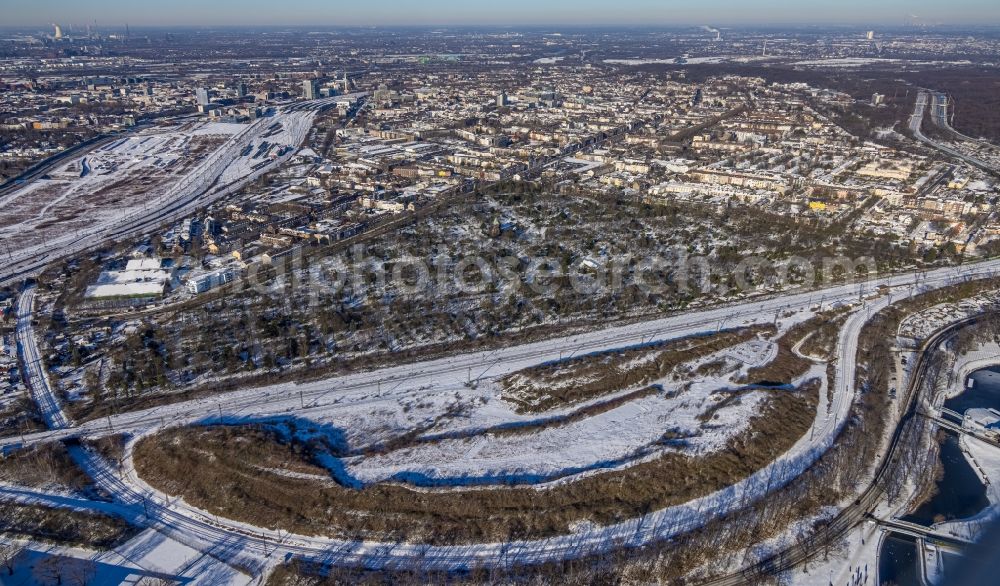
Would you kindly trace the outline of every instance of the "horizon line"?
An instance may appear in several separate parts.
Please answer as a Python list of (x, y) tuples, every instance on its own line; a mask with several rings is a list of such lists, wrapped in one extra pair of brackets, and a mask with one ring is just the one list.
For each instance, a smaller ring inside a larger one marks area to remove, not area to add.
[[(157, 28), (311, 28), (346, 29), (398, 28), (425, 29), (462, 27), (481, 28), (519, 28), (533, 27), (538, 28), (553, 27), (576, 28), (615, 28), (619, 27), (661, 29), (680, 28), (696, 28), (702, 26), (711, 26), (719, 28), (805, 28), (826, 27), (863, 29), (874, 27), (908, 28), (969, 27), (1000, 29), (1000, 23), (960, 22), (922, 23), (918, 24), (882, 22), (851, 23), (847, 22), (831, 22), (825, 23), (807, 22), (767, 23), (760, 22), (724, 23), (707, 21), (682, 23), (662, 23), (656, 24), (635, 22), (607, 23), (567, 23), (549, 22), (527, 23), (425, 23), (421, 24), (387, 23), (326, 24), (306, 23), (281, 23), (277, 24), (255, 23), (183, 23), (157, 24), (126, 22), (111, 24), (98, 24), (95, 28), (122, 28), (126, 27)], [(53, 24), (87, 26), (91, 23), (76, 23), (72, 21), (53, 22), (13, 25), (0, 24), (0, 30), (32, 28), (50, 29)]]

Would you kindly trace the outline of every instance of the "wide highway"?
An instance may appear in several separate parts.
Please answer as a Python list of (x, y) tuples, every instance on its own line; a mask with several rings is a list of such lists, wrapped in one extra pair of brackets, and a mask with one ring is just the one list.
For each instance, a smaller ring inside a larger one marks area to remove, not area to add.
[(910, 118), (909, 127), (918, 140), (950, 156), (961, 160), (984, 171), (995, 174), (1000, 172), (996, 167), (977, 158), (973, 157), (947, 145), (942, 144), (926, 136), (922, 131), (923, 118), (927, 109), (932, 103), (931, 94), (926, 91), (919, 91), (913, 114)]

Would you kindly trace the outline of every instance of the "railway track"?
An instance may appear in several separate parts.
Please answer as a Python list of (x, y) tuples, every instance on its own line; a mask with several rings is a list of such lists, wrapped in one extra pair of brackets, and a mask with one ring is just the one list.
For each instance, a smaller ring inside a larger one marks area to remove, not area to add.
[(920, 386), (927, 363), (927, 357), (940, 345), (962, 328), (976, 322), (979, 316), (975, 316), (950, 324), (938, 330), (925, 340), (918, 352), (918, 357), (905, 392), (905, 409), (892, 435), (889, 446), (876, 471), (872, 481), (853, 503), (847, 507), (828, 524), (823, 527), (804, 545), (797, 543), (737, 573), (701, 582), (702, 586), (741, 586), (762, 576), (775, 575), (795, 568), (812, 558), (825, 545), (832, 544), (871, 515), (885, 493), (885, 487), (898, 460), (898, 449), (907, 427), (919, 414), (917, 409)]

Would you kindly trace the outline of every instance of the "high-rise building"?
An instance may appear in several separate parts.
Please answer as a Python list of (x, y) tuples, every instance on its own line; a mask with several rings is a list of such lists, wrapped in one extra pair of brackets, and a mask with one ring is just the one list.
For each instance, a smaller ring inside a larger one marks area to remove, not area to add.
[(237, 84), (236, 90), (237, 98), (241, 98), (245, 97), (248, 93), (248, 88), (245, 82), (241, 82)]
[(506, 107), (508, 104), (508, 97), (505, 92), (501, 92), (497, 95), (496, 104), (498, 108)]
[(312, 100), (317, 98), (319, 94), (319, 81), (314, 79), (303, 80), (303, 97), (307, 100)]
[(208, 88), (200, 87), (196, 89), (196, 94), (197, 104), (200, 106), (204, 106), (210, 104), (210, 93)]
[(875, 36), (875, 31), (868, 31), (866, 35), (868, 41), (869, 40), (874, 40)]
[(54, 39), (59, 40), (63, 38), (63, 34), (60, 25), (56, 24), (53, 24), (54, 30)]

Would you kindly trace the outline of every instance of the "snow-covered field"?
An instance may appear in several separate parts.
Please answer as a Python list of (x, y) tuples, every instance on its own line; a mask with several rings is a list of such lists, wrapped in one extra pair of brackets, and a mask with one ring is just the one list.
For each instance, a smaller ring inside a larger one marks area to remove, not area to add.
[[(493, 383), (483, 387), (492, 393), (485, 401), (471, 404), (468, 413), (424, 434), (443, 438), (384, 454), (347, 458), (346, 469), (355, 479), (365, 484), (388, 480), (403, 480), (419, 485), (534, 484), (539, 487), (553, 480), (568, 481), (581, 474), (602, 469), (618, 468), (653, 458), (671, 451), (697, 456), (724, 448), (728, 439), (743, 431), (766, 397), (766, 391), (744, 390), (734, 380), (750, 367), (763, 364), (774, 352), (747, 352), (751, 344), (739, 344), (688, 365), (693, 368), (711, 361), (728, 358), (728, 372), (721, 376), (707, 376), (688, 383), (673, 375), (617, 393), (617, 397), (653, 385), (661, 390), (583, 419), (526, 430), (522, 433), (475, 433), (487, 427), (525, 425), (554, 417), (549, 413), (532, 417), (516, 414), (499, 396)], [(740, 400), (725, 404), (724, 399), (733, 393), (740, 394)], [(668, 431), (677, 441), (662, 441)], [(757, 346), (773, 348), (775, 344), (766, 342)], [(719, 405), (724, 405), (709, 416), (708, 411)], [(746, 362), (733, 356), (750, 358)]]
[[(101, 147), (58, 169), (59, 179), (35, 181), (6, 196), (1, 203), (7, 213), (0, 234), (10, 245), (8, 263), (0, 269), (0, 284), (37, 271), (56, 258), (84, 250), (104, 240), (139, 234), (155, 225), (182, 217), (196, 208), (226, 197), (266, 172), (288, 160), (303, 141), (320, 109), (344, 97), (295, 104), (245, 125), (193, 123), (164, 130), (148, 130)], [(65, 204), (62, 212), (47, 203), (53, 198)]]
[(719, 56), (721, 57), (694, 57), (684, 58), (680, 57), (674, 58), (654, 58), (614, 59), (605, 59), (603, 62), (607, 64), (635, 66), (642, 65), (669, 64), (713, 64), (725, 62), (728, 58)]
[(925, 61), (885, 58), (861, 57), (845, 57), (843, 58), (830, 58), (798, 61), (791, 64), (799, 66), (820, 67), (849, 68), (871, 65), (893, 64), (906, 63), (912, 65), (945, 65), (960, 66), (972, 64), (971, 62), (962, 60), (958, 61)]
[[(836, 384), (828, 406), (821, 391), (814, 430), (769, 466), (736, 484), (699, 499), (614, 525), (581, 527), (574, 534), (533, 541), (455, 546), (431, 546), (403, 543), (375, 544), (289, 534), (215, 517), (153, 489), (136, 476), (128, 447), (122, 472), (91, 458), (87, 468), (103, 488), (115, 496), (116, 503), (87, 502), (90, 509), (130, 507), (137, 514), (145, 514), (156, 529), (203, 552), (210, 551), (251, 568), (291, 555), (376, 569), (384, 567), (466, 568), (475, 563), (504, 565), (568, 558), (606, 550), (609, 544), (640, 545), (700, 528), (708, 519), (726, 514), (797, 476), (829, 447), (848, 412), (853, 397), (854, 361), (860, 329), (889, 300), (885, 296), (864, 302), (846, 321), (838, 343)], [(356, 421), (373, 429), (413, 426), (413, 421), (436, 421), (438, 410), (451, 402), (487, 396), (490, 391), (486, 374), (496, 378), (558, 357), (566, 348), (592, 352), (713, 331), (722, 323), (770, 323), (777, 313), (783, 314), (781, 330), (810, 315), (816, 293), (802, 294), (708, 310), (513, 347), (474, 353), (296, 385), (282, 385), (237, 391), (218, 398), (199, 399), (146, 412), (125, 413), (75, 428), (50, 432), (52, 437), (65, 433), (96, 435), (114, 430), (153, 433), (159, 426), (211, 421), (213, 412), (228, 420), (294, 417), (304, 420)], [(993, 274), (1000, 265), (994, 260), (958, 268), (933, 271), (926, 274), (921, 287), (935, 287), (962, 281), (972, 274)], [(856, 285), (827, 288), (822, 297), (828, 302), (857, 300)], [(914, 293), (911, 276), (879, 280), (894, 289), (895, 299)], [(13, 491), (35, 502), (66, 502), (65, 497), (32, 491)], [(480, 411), (482, 419), (511, 416), (487, 400), (494, 408)], [(765, 354), (744, 347), (738, 355)], [(28, 329), (30, 337), (30, 319), (21, 319), (18, 325)], [(468, 386), (470, 379), (482, 384)], [(460, 418), (445, 419), (448, 425)]]
[(603, 63), (615, 65), (637, 66), (644, 65), (656, 65), (660, 64), (673, 65), (683, 64), (684, 65), (715, 64), (731, 62), (736, 63), (748, 63), (760, 61), (769, 61), (774, 60), (774, 57), (764, 56), (747, 56), (718, 56), (696, 57), (652, 58), (604, 59)]
[(899, 336), (914, 341), (920, 341), (924, 339), (931, 333), (944, 325), (981, 313), (984, 309), (996, 306), (1000, 293), (993, 291), (954, 303), (940, 304), (907, 317), (900, 326)]
[(0, 203), (5, 212), (0, 219), (0, 238), (10, 245), (12, 251), (39, 244), (66, 232), (85, 231), (94, 224), (109, 223), (141, 210), (151, 202), (165, 195), (172, 183), (194, 167), (231, 136), (233, 128), (221, 128), (195, 123), (164, 129), (153, 129), (119, 139), (99, 147), (51, 172), (49, 180), (38, 180), (4, 197)]
[(205, 586), (223, 584), (238, 586), (251, 583), (251, 577), (238, 571), (215, 558), (153, 530), (148, 530), (110, 551), (95, 551), (81, 548), (55, 546), (38, 542), (16, 542), (21, 552), (13, 558), (11, 571), (4, 569), (0, 579), (0, 584), (11, 586), (28, 586), (38, 584), (52, 573), (45, 567), (54, 563), (63, 572), (65, 583), (109, 586), (129, 584), (179, 583)]
[[(87, 468), (104, 489), (115, 495), (116, 503), (92, 503), (90, 507), (127, 506), (139, 511), (148, 506), (151, 525), (205, 552), (225, 541), (225, 558), (243, 563), (294, 555), (328, 562), (377, 569), (382, 567), (467, 568), (472, 564), (507, 565), (573, 557), (603, 551), (612, 545), (636, 546), (665, 539), (702, 527), (707, 520), (730, 513), (796, 477), (829, 448), (849, 413), (852, 402), (858, 337), (863, 324), (889, 303), (887, 295), (859, 302), (857, 285), (828, 288), (821, 294), (826, 303), (855, 300), (858, 304), (843, 326), (837, 347), (836, 382), (829, 405), (824, 405), (826, 393), (821, 393), (813, 431), (803, 437), (782, 456), (745, 480), (698, 499), (613, 525), (581, 527), (572, 534), (531, 541), (452, 546), (399, 543), (370, 543), (294, 535), (215, 517), (154, 489), (137, 477), (128, 447), (122, 472), (90, 460)], [(438, 411), (452, 401), (473, 401), (485, 396), (489, 405), (489, 380), (557, 358), (567, 349), (592, 352), (715, 331), (724, 319), (730, 324), (770, 323), (780, 313), (780, 330), (806, 318), (817, 302), (818, 293), (806, 293), (707, 310), (549, 340), (403, 365), (393, 365), (374, 372), (356, 373), (326, 380), (242, 390), (218, 397), (198, 399), (149, 411), (121, 414), (66, 430), (53, 430), (51, 437), (66, 433), (89, 435), (126, 431), (153, 433), (161, 426), (217, 421), (216, 412), (225, 421), (294, 417), (304, 420), (345, 421), (350, 418), (383, 430), (413, 426), (402, 421), (436, 420)], [(974, 274), (994, 274), (1000, 263), (988, 262), (927, 272), (920, 285), (923, 290), (961, 281)], [(896, 300), (921, 291), (911, 288), (913, 276), (896, 276), (878, 281), (892, 288)], [(32, 498), (48, 503), (54, 498), (35, 491)], [(482, 414), (503, 415), (495, 406)], [(29, 329), (31, 319), (21, 319), (18, 325)], [(757, 354), (744, 348), (739, 355)], [(461, 421), (455, 416), (445, 423)]]
[(315, 111), (295, 111), (283, 115), (269, 124), (263, 124), (262, 129), (246, 142), (244, 147), (231, 161), (222, 174), (220, 181), (225, 184), (253, 174), (298, 147), (312, 126), (315, 115)]

